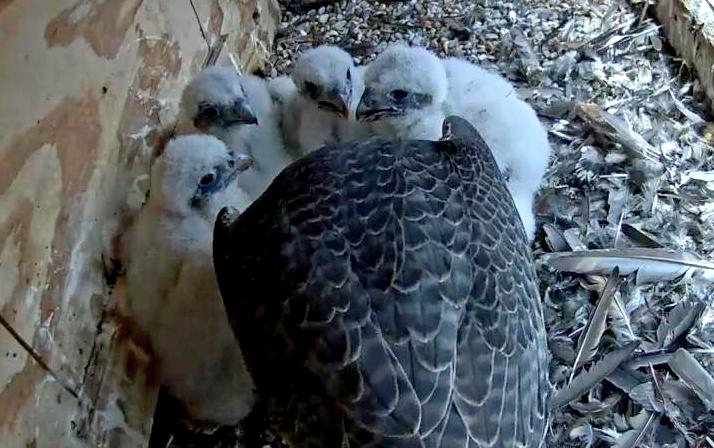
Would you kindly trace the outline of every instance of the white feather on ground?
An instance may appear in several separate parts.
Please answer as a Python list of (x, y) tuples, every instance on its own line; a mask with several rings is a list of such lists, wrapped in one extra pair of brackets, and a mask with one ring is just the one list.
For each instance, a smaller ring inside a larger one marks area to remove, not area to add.
[(243, 210), (251, 200), (235, 186), (234, 178), (247, 158), (233, 155), (219, 139), (205, 135), (188, 135), (173, 140), (153, 165), (149, 198), (134, 223), (122, 239), (126, 270), (126, 286), (129, 311), (141, 329), (147, 333), (159, 361), (161, 382), (184, 406), (190, 417), (205, 423), (229, 425), (235, 424), (249, 412), (253, 403), (253, 383), (246, 370), (240, 348), (230, 327), (216, 282), (212, 259), (212, 233), (215, 216), (222, 206), (231, 205)]

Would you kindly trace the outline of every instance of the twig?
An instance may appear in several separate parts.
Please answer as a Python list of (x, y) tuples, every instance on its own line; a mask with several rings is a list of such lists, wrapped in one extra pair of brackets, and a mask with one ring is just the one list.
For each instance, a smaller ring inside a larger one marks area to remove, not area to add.
[(210, 43), (209, 43), (207, 35), (204, 30), (199, 16), (196, 8), (193, 2), (193, 0), (189, 0), (189, 2), (193, 11), (195, 17), (201, 34), (203, 39), (206, 44), (209, 51), (210, 51), (211, 47)]
[(230, 53), (229, 54), (229, 58), (236, 72), (239, 76), (242, 76), (242, 71), (241, 73), (240, 67), (235, 57), (232, 52)]
[(41, 357), (15, 330), (4, 317), (0, 313), (0, 323), (35, 361), (44, 370), (64, 388), (70, 395), (79, 400), (79, 396), (77, 392), (69, 386), (69, 384), (50, 368)]

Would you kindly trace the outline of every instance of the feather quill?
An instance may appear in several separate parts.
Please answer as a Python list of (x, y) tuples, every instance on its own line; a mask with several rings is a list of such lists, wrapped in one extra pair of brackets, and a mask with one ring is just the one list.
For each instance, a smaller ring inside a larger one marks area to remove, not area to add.
[(566, 252), (547, 253), (542, 256), (543, 261), (558, 270), (586, 274), (608, 275), (614, 267), (618, 266), (622, 275), (626, 275), (637, 271), (636, 284), (641, 284), (664, 280), (673, 280), (685, 275), (697, 275), (708, 281), (714, 281), (714, 264), (694, 254), (686, 252), (678, 252), (662, 249), (640, 248), (627, 248), (623, 249), (602, 249)]
[(569, 381), (571, 383), (578, 367), (591, 360), (596, 353), (601, 339), (606, 327), (608, 311), (619, 285), (619, 270), (616, 266), (609, 277), (595, 308), (593, 310), (583, 331), (578, 339), (576, 353), (576, 357)]
[(552, 410), (561, 407), (575, 400), (590, 390), (614, 371), (621, 364), (630, 357), (635, 350), (639, 347), (640, 343), (638, 340), (630, 343), (619, 349), (609, 353), (596, 363), (593, 366), (589, 371), (584, 371), (579, 374), (568, 385), (556, 392), (551, 402)]

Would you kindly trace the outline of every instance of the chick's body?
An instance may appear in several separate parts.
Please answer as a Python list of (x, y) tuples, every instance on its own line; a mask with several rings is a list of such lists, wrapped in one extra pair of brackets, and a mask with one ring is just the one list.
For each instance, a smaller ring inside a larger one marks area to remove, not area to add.
[(519, 98), (513, 86), (501, 76), (462, 60), (454, 58), (448, 58), (443, 61), (449, 83), (449, 91), (444, 106), (445, 115), (457, 115), (468, 119), (478, 130), (487, 144), (493, 149), (495, 158), (502, 172), (506, 176), (509, 190), (519, 211), (529, 239), (533, 238), (536, 226), (533, 208), (535, 197), (547, 168), (551, 154), (551, 149), (546, 132), (535, 112), (530, 106)]
[(232, 151), (249, 156), (255, 161), (253, 167), (238, 178), (237, 185), (254, 200), (264, 191), (276, 175), (295, 158), (284, 145), (280, 131), (280, 109), (275, 107), (266, 81), (258, 77), (250, 75), (239, 76), (231, 67), (209, 67), (197, 75), (185, 89), (182, 96), (180, 117), (177, 129), (178, 134), (202, 132), (220, 138)]
[(424, 48), (393, 45), (386, 50), (369, 65), (365, 78), (365, 92), (358, 108), (358, 118), (371, 122), (373, 128), (384, 137), (392, 139), (416, 138), (434, 140), (439, 138), (440, 126), (446, 116), (455, 115), (462, 117), (476, 127), (492, 150), (499, 167), (507, 178), (508, 188), (514, 199), (529, 239), (533, 238), (535, 232), (534, 199), (547, 167), (551, 151), (546, 132), (532, 108), (518, 97), (512, 85), (502, 77), (463, 60), (452, 58), (441, 60)]
[(395, 144), (381, 139), (324, 147), (287, 168), (261, 198), (239, 217), (224, 209), (217, 219), (214, 240), (214, 264), (227, 311), (232, 318), (260, 397), (260, 406), (274, 427), (293, 447), (534, 447), (540, 444), (545, 427), (548, 386), (546, 340), (534, 271), (524, 232), (503, 180), (487, 147), (467, 123), (451, 117), (447, 123), (456, 125), (449, 142), (405, 141)]
[(358, 139), (368, 135), (369, 127), (355, 119), (356, 107), (363, 90), (363, 69), (355, 66), (351, 56), (343, 50), (337, 47), (324, 45), (311, 49), (300, 55), (289, 78), (279, 77), (269, 82), (269, 87), (272, 95), (282, 106), (281, 122), (284, 138), (289, 148), (297, 148), (300, 154), (306, 154), (327, 144)]
[(208, 424), (231, 425), (238, 423), (251, 409), (253, 402), (253, 383), (246, 371), (242, 355), (228, 322), (218, 289), (212, 263), (212, 223), (221, 206), (246, 207), (245, 200), (233, 186), (238, 163), (222, 143), (213, 137), (193, 135), (179, 138), (169, 143), (152, 170), (150, 197), (123, 240), (127, 259), (126, 286), (129, 311), (141, 329), (148, 334), (154, 351), (158, 359), (161, 383), (180, 401), (191, 418)]
[(250, 194), (253, 200), (260, 196), (280, 171), (295, 159), (295, 154), (285, 147), (280, 131), (279, 122), (279, 109), (275, 108), (265, 80), (259, 78), (255, 76), (243, 76), (241, 80), (247, 99), (255, 110), (258, 123), (254, 126), (232, 126), (222, 130), (216, 134), (220, 138), (231, 148), (252, 158), (254, 163), (251, 169), (246, 171), (239, 176), (236, 184)]

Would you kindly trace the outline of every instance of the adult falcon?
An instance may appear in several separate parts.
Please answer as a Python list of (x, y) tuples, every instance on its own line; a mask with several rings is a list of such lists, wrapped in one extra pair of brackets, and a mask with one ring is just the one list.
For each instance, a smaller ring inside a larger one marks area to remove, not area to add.
[(403, 141), (395, 144), (381, 139), (323, 147), (286, 168), (262, 196), (241, 215), (225, 207), (218, 216), (214, 231), (214, 264), (225, 305), (256, 386), (259, 403), (254, 412), (262, 414), (270, 426), (292, 447), (539, 447), (545, 433), (549, 387), (546, 337), (534, 269), (523, 226), (491, 152), (473, 127), (460, 118), (449, 117), (442, 141)]

